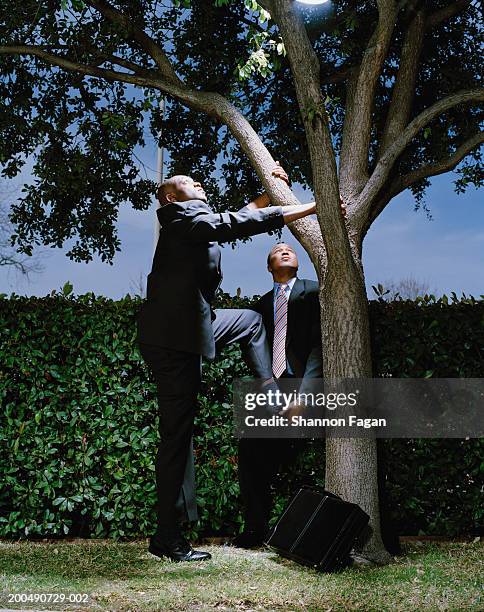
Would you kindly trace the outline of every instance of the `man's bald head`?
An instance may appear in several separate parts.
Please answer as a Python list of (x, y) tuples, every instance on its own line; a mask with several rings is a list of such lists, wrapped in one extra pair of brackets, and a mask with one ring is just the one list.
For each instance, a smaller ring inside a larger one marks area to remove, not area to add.
[(157, 196), (161, 206), (176, 202), (182, 202), (190, 200), (201, 200), (206, 202), (206, 195), (200, 183), (195, 181), (190, 177), (183, 175), (176, 175), (167, 179), (158, 187)]
[(174, 176), (167, 179), (162, 183), (158, 186), (157, 193), (157, 198), (161, 206), (168, 204), (169, 202), (166, 197), (168, 193), (172, 192), (176, 192), (177, 188), (177, 181), (180, 176)]

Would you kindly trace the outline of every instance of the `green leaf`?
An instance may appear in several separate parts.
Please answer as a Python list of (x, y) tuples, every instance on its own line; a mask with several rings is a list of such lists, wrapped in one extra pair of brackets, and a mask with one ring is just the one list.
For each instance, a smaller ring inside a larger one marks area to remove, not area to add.
[(73, 285), (68, 281), (67, 281), (62, 288), (62, 293), (64, 296), (68, 296), (73, 290)]

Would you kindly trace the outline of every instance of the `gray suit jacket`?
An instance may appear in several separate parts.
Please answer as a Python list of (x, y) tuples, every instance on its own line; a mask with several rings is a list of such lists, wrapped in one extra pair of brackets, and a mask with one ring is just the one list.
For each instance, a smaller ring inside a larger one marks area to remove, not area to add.
[(282, 228), (284, 221), (281, 207), (251, 210), (246, 207), (237, 212), (214, 213), (206, 203), (200, 200), (191, 200), (186, 202), (167, 204), (156, 211), (161, 227), (151, 272), (148, 277), (147, 298), (138, 315), (138, 339), (140, 343), (156, 345), (176, 350), (200, 354), (212, 360), (215, 355), (215, 345), (212, 328), (212, 313), (210, 305), (222, 280), (221, 255), (217, 242), (225, 242)]

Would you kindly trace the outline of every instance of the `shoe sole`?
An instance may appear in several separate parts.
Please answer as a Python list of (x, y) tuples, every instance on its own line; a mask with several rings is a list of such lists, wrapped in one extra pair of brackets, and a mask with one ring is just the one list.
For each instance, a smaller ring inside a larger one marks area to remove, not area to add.
[(152, 554), (162, 559), (167, 559), (172, 562), (176, 563), (183, 562), (194, 562), (207, 561), (211, 559), (211, 556), (200, 559), (187, 559), (185, 560), (174, 558), (168, 553), (164, 552), (159, 549), (155, 549), (149, 546), (148, 551)]

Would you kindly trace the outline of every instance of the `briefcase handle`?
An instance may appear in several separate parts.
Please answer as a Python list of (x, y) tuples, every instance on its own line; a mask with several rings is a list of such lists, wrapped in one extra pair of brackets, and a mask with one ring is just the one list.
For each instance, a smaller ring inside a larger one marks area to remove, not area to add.
[(301, 490), (306, 490), (313, 491), (320, 494), (334, 498), (339, 500), (344, 501), (341, 497), (327, 490), (322, 487), (319, 487), (315, 485), (301, 485)]

